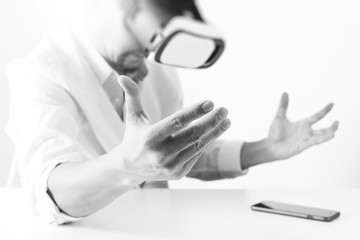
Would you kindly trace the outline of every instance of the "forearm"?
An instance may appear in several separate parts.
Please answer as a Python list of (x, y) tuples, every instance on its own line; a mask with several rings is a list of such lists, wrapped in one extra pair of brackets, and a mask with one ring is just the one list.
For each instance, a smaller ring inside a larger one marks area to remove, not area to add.
[[(215, 180), (238, 176), (243, 174), (236, 173), (238, 172), (234, 168), (234, 173), (221, 173), (219, 166), (220, 161), (227, 161), (230, 159), (219, 159), (217, 151), (219, 151), (221, 147), (221, 143), (222, 142), (218, 141), (202, 155), (187, 176), (198, 179), (207, 181), (211, 180)], [(242, 171), (251, 167), (276, 160), (273, 153), (271, 151), (271, 144), (268, 138), (260, 141), (254, 142), (247, 142), (243, 144), (242, 148), (239, 147), (238, 160), (240, 163)], [(227, 174), (230, 177), (223, 177)]]
[(265, 139), (255, 142), (245, 142), (241, 152), (241, 163), (242, 169), (247, 169), (254, 166), (276, 160), (270, 150), (271, 145), (269, 141), (270, 140)]
[(65, 163), (58, 166), (51, 172), (48, 181), (48, 187), (54, 199), (61, 210), (67, 214), (74, 217), (81, 217), (89, 215), (104, 207), (121, 195), (135, 187), (142, 182), (139, 178), (121, 171), (114, 165), (114, 158), (113, 154), (107, 154), (98, 158), (85, 162)]

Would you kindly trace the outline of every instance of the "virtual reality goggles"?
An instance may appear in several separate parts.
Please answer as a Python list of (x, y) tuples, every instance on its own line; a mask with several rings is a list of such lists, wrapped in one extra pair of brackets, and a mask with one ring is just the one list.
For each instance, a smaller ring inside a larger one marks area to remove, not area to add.
[(176, 16), (169, 21), (162, 30), (161, 32), (154, 34), (150, 41), (147, 51), (147, 56), (148, 60), (154, 61), (159, 63), (178, 67), (189, 68), (207, 68), (214, 64), (219, 58), (224, 50), (225, 44), (222, 35), (219, 30), (201, 21), (195, 20), (189, 17), (183, 16)]

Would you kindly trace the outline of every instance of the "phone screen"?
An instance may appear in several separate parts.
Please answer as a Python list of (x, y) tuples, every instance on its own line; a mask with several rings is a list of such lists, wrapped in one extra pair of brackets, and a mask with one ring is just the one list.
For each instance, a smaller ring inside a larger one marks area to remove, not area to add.
[(340, 215), (340, 212), (331, 210), (317, 208), (297, 205), (268, 201), (263, 201), (252, 206), (252, 210), (280, 214), (284, 215), (304, 218), (322, 221), (330, 221), (336, 218)]

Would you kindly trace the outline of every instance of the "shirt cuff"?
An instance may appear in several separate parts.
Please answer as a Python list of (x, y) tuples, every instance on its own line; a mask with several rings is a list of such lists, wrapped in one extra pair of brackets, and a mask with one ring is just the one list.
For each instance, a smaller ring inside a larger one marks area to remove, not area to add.
[(248, 169), (242, 169), (241, 164), (241, 150), (243, 146), (243, 142), (242, 141), (234, 140), (227, 140), (222, 143), (218, 154), (219, 163), (218, 163), (220, 175), (225, 178), (233, 178), (246, 174), (248, 171)]
[(83, 219), (83, 217), (73, 217), (68, 215), (61, 211), (61, 210), (57, 205), (52, 198), (48, 193), (48, 179), (50, 174), (55, 167), (56, 167), (63, 162), (59, 163), (52, 164), (47, 167), (37, 179), (35, 183), (34, 189), (36, 209), (39, 218), (46, 222), (51, 223), (58, 225), (69, 222), (77, 221)]

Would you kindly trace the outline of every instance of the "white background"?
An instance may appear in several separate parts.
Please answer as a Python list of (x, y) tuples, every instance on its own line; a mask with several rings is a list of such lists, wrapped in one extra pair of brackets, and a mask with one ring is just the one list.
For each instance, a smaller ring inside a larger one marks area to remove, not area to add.
[[(334, 140), (325, 144), (313, 148), (289, 160), (260, 166), (250, 169), (249, 174), (234, 180), (209, 182), (187, 179), (172, 183), (173, 188), (247, 188), (288, 187), (360, 187), (360, 181), (360, 86), (360, 3), (356, 0), (271, 0), (240, 0), (200, 0), (200, 5), (205, 17), (222, 29), (227, 38), (227, 48), (222, 58), (214, 67), (204, 70), (180, 70), (185, 96), (185, 106), (202, 99), (211, 99), (219, 106), (224, 106), (229, 109), (232, 126), (223, 138), (253, 141), (266, 137), (268, 128), (277, 109), (281, 94), (285, 91), (290, 94), (289, 119), (296, 120), (309, 116), (330, 102), (334, 102), (335, 106), (330, 115), (315, 127), (327, 127), (335, 120), (340, 120), (340, 128)], [(12, 144), (2, 129), (8, 119), (8, 87), (5, 71), (5, 64), (9, 59), (22, 57), (38, 43), (47, 31), (61, 28), (70, 23), (79, 12), (69, 4), (77, 0), (0, 0), (0, 186), (4, 185), (8, 174), (13, 148)]]

